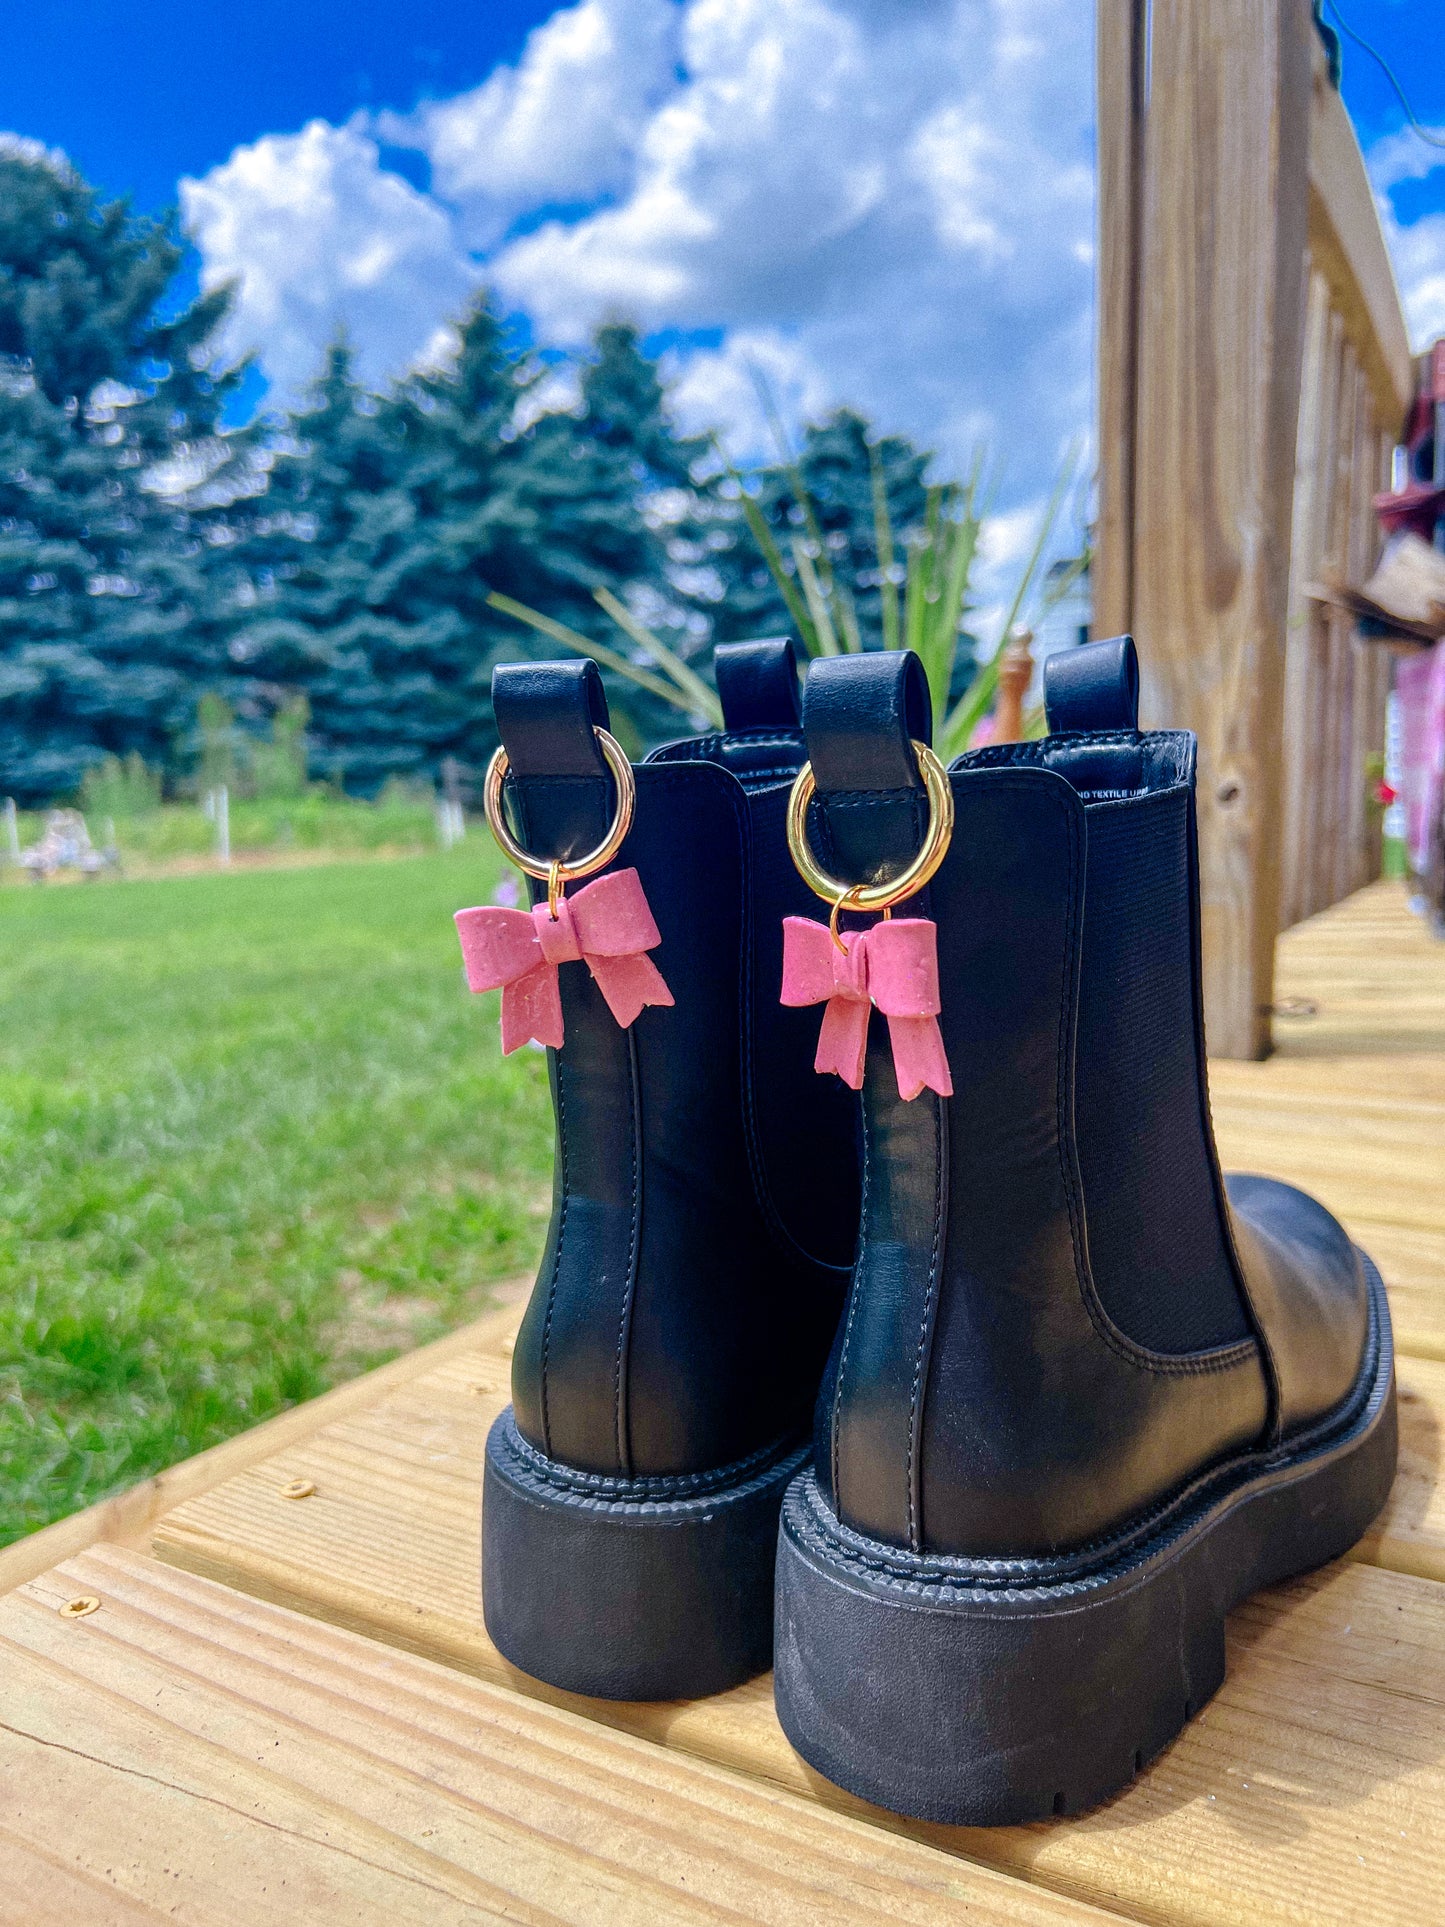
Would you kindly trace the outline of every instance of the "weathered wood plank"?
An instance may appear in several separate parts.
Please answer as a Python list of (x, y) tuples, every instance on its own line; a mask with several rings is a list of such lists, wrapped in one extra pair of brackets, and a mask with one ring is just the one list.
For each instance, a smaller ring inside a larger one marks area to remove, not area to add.
[(1315, 1014), (1279, 1020), (1277, 1054), (1261, 1067), (1216, 1062), (1211, 1067), (1212, 1110), (1226, 1168), (1261, 1170), (1310, 1188), (1340, 1216), (1381, 1265), (1391, 1287), (1401, 1344), (1440, 1356), (1445, 1334), (1445, 953), (1409, 911), (1400, 886), (1382, 883), (1287, 934), (1279, 943), (1278, 992), (1307, 1002)]
[(1279, 889), (1281, 810), (1280, 744), (1291, 515), (1304, 312), (1310, 52), (1310, 17), (1290, 0), (1154, 0), (1142, 212), (1137, 417), (1149, 430), (1135, 439), (1134, 617), (1144, 648), (1145, 715), (1198, 731), (1200, 746), (1199, 805), (1206, 1006), (1212, 1050), (1227, 1057), (1255, 1058), (1268, 1050)]
[(1324, 481), (1320, 464), (1330, 428), (1326, 415), (1331, 321), (1328, 282), (1312, 264), (1309, 275), (1292, 513), (1290, 580), (1285, 653), (1282, 758), (1282, 832), (1280, 928), (1288, 927), (1308, 913), (1304, 906), (1313, 827), (1311, 809), (1314, 748), (1308, 731), (1319, 611), (1307, 592), (1319, 579), (1322, 556), (1321, 530)]
[[(166, 1920), (325, 1927), (323, 1923), (584, 1922), (632, 1924), (930, 1922), (952, 1917), (1020, 1927), (1107, 1921), (1104, 1913), (581, 1718), (215, 1587), (122, 1549), (98, 1547), (0, 1601), (5, 1697), (0, 1868), (8, 1836), (53, 1885), (32, 1892), (25, 1923)], [(66, 1621), (56, 1608), (79, 1592), (102, 1600), (92, 1617)]]
[[(1385, 710), (1372, 708), (1369, 665), (1379, 650), (1361, 643), (1353, 628), (1349, 636), (1348, 677), (1350, 712), (1350, 732), (1343, 775), (1348, 786), (1349, 836), (1341, 857), (1340, 894), (1348, 894), (1366, 885), (1378, 871), (1378, 852), (1373, 846), (1366, 763), (1371, 752), (1383, 752), (1385, 740)], [(1370, 576), (1379, 551), (1380, 543), (1372, 501), (1381, 481), (1376, 472), (1378, 437), (1375, 412), (1367, 380), (1362, 375), (1352, 457), (1350, 580), (1362, 583)]]
[[(1364, 805), (1363, 759), (1382, 748), (1386, 679), (1378, 650), (1359, 655), (1348, 619), (1309, 598), (1326, 562), (1362, 581), (1377, 534), (1367, 498), (1381, 485), (1381, 445), (1398, 433), (1413, 387), (1404, 319), (1361, 153), (1317, 42), (1305, 36), (1298, 10), (1261, 0), (1097, 0), (1099, 505), (1094, 569), (1095, 635), (1135, 629), (1145, 641), (1146, 711), (1200, 732), (1207, 997), (1216, 1049), (1231, 1058), (1261, 1055), (1268, 1045), (1270, 902), (1279, 928), (1312, 914), (1378, 872), (1378, 823)], [(1223, 208), (1237, 223), (1224, 244), (1218, 222)]]
[(1400, 1430), (1400, 1466), (1387, 1508), (1351, 1556), (1359, 1561), (1445, 1583), (1445, 1485), (1440, 1480), (1442, 1437), (1445, 1433), (1445, 1362), (1405, 1355), (1397, 1359), (1397, 1389)]
[(1439, 1230), (1421, 1231), (1359, 1218), (1350, 1221), (1351, 1233), (1372, 1256), (1389, 1280), (1389, 1294), (1398, 1351), (1422, 1358), (1445, 1359), (1445, 1233)]
[[(1445, 1369), (1405, 1363), (1405, 1479), (1369, 1550), (1399, 1570), (1345, 1567), (1254, 1601), (1233, 1619), (1231, 1675), (1215, 1705), (1131, 1791), (1090, 1820), (1051, 1827), (980, 1833), (911, 1828), (919, 1837), (1143, 1918), (1208, 1922), (1327, 1921), (1428, 1916), (1436, 1875), (1430, 1835), (1445, 1818), (1445, 1587), (1405, 1574), (1445, 1569), (1445, 1529), (1432, 1487)], [(506, 1397), (502, 1356), (445, 1364), (428, 1381), (403, 1388), (373, 1414), (351, 1416), (268, 1468), (254, 1468), (160, 1522), (156, 1544), (162, 1558), (553, 1701), (581, 1706), (594, 1718), (852, 1811), (861, 1810), (803, 1769), (777, 1728), (765, 1682), (693, 1706), (643, 1707), (569, 1701), (513, 1674), (492, 1648), (480, 1623), (479, 1457), (487, 1423)], [(316, 1498), (293, 1505), (276, 1497), (278, 1484), (299, 1473), (317, 1481)]]
[[(1328, 800), (1332, 773), (1327, 757), (1333, 714), (1332, 666), (1336, 613), (1323, 604), (1315, 604), (1312, 620), (1312, 676), (1305, 721), (1304, 753), (1307, 759), (1312, 812), (1304, 897), (1305, 915), (1313, 914), (1331, 901), (1327, 880), (1331, 829)], [(1346, 470), (1344, 461), (1345, 411), (1354, 376), (1354, 357), (1341, 314), (1332, 308), (1328, 330), (1327, 429), (1320, 448), (1318, 543), (1321, 575), (1339, 568), (1338, 543), (1344, 515), (1341, 492)]]
[(93, 1877), (66, 1863), (63, 1847), (40, 1845), (20, 1840), (0, 1827), (0, 1927), (93, 1927), (157, 1927), (161, 1923), (174, 1923), (176, 1916), (170, 1909), (125, 1897), (105, 1875)]
[(1092, 631), (1096, 638), (1123, 634), (1133, 628), (1134, 515), (1140, 214), (1143, 179), (1143, 104), (1147, 16), (1146, 0), (1098, 0), (1096, 11), (1097, 227), (1098, 506), (1091, 573)]

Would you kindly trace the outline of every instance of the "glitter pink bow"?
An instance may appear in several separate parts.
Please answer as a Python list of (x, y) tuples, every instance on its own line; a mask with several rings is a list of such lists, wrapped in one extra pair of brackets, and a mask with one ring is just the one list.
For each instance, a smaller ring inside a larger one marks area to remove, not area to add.
[(502, 988), (501, 1023), (503, 1053), (510, 1053), (531, 1038), (560, 1049), (565, 1037), (557, 969), (564, 962), (585, 961), (618, 1024), (627, 1029), (647, 1005), (671, 1006), (674, 1000), (658, 969), (646, 953), (662, 941), (635, 868), (606, 874), (558, 901), (555, 920), (544, 902), (527, 911), (493, 905), (466, 909), (455, 914), (469, 986), (475, 993)]
[(798, 1007), (826, 1002), (815, 1063), (818, 1073), (835, 1072), (855, 1091), (862, 1086), (870, 1005), (887, 1016), (900, 1096), (911, 1101), (926, 1087), (943, 1096), (952, 1096), (951, 1076), (937, 1019), (940, 1008), (936, 926), (930, 919), (908, 918), (881, 922), (867, 931), (843, 931), (841, 951), (824, 924), (803, 918), (784, 918), (782, 1004)]

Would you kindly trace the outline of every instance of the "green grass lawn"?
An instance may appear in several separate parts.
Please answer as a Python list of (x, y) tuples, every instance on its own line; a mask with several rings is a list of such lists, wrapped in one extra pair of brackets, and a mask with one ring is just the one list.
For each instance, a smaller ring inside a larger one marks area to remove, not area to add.
[(474, 834), (451, 855), (167, 880), (0, 892), (0, 1544), (167, 1465), (466, 1319), (487, 1304), (489, 1281), (532, 1265), (544, 1230), (551, 1138), (543, 1055), (499, 1056), (494, 999), (468, 997), (450, 912), (490, 896), (499, 864), (488, 839)]

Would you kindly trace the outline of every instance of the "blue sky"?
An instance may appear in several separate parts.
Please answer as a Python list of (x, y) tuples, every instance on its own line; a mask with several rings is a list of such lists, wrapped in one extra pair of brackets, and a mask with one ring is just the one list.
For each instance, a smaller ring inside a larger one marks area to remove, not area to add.
[(203, 174), (241, 145), (269, 132), (294, 131), (316, 116), (340, 124), (358, 110), (411, 107), (422, 94), (451, 95), (480, 83), (498, 62), (516, 59), (528, 32), (556, 9), (545, 1), (477, 5), (435, 0), (423, 8), (376, 0), (246, 0), (220, 9), (178, 0), (40, 0), (17, 4), (5, 8), (5, 59), (0, 64), (0, 126), (64, 149), (84, 172), (108, 191), (132, 193), (140, 207), (151, 210), (175, 201), (179, 177)]
[[(226, 350), (256, 352), (275, 399), (301, 391), (334, 329), (344, 323), (372, 380), (446, 353), (449, 321), (484, 280), (537, 341), (577, 348), (605, 315), (629, 315), (662, 345), (684, 426), (721, 425), (739, 453), (762, 452), (755, 370), (794, 420), (852, 401), (885, 427), (910, 432), (955, 470), (982, 439), (1002, 464), (997, 551), (1022, 543), (1039, 493), (1092, 414), (1092, 8), (1083, 0), (579, 0), (571, 4), (258, 0), (221, 10), (167, 0), (36, 0), (7, 9), (0, 128), (64, 151), (100, 186), (152, 209), (180, 200), (200, 279), (235, 278), (241, 291)], [(1445, 331), (1445, 155), (1403, 134), (1401, 108), (1371, 60), (1346, 41), (1344, 91), (1384, 203), (1402, 291), (1418, 337)], [(1442, 0), (1341, 0), (1347, 19), (1391, 60), (1425, 122), (1445, 127)], [(565, 372), (548, 399), (566, 403)]]

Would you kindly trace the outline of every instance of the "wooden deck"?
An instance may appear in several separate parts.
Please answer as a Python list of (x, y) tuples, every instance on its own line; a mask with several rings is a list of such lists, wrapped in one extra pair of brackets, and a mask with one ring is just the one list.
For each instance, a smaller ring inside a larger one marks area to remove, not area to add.
[(776, 1726), (766, 1679), (707, 1702), (658, 1707), (606, 1705), (559, 1696), (510, 1671), (484, 1637), (479, 1610), (479, 1477), (484, 1430), (504, 1402), (519, 1297), (465, 1332), (0, 1555), (0, 1923), (306, 1923), (769, 1921), (1317, 1923), (1445, 1921), (1445, 1493), (1437, 1483), (1445, 1399), (1445, 947), (1430, 944), (1393, 885), (1375, 885), (1283, 938), (1276, 995), (1315, 1012), (1278, 1019), (1281, 1049), (1269, 1063), (1216, 1066), (1213, 1104), (1226, 1163), (1294, 1178), (1332, 1205), (1379, 1260), (1391, 1290), (1400, 1353), (1402, 1469), (1389, 1509), (1352, 1559), (1253, 1600), (1231, 1618), (1229, 1678), (1213, 1704), (1130, 1790), (1093, 1816), (1018, 1829), (963, 1831), (902, 1823), (839, 1794), (802, 1766)]

